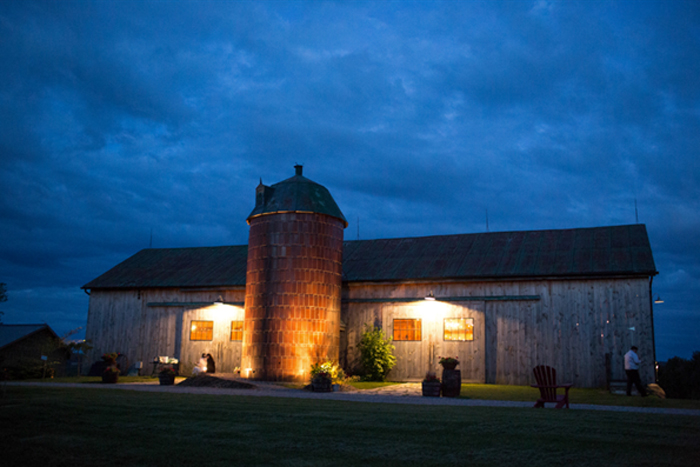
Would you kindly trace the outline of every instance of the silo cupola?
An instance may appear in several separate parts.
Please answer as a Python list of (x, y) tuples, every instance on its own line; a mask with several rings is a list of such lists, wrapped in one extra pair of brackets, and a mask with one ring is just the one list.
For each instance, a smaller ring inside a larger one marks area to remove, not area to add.
[(246, 220), (250, 224), (253, 218), (269, 214), (286, 212), (311, 213), (322, 214), (337, 218), (343, 222), (344, 228), (349, 224), (328, 190), (323, 186), (310, 180), (302, 175), (304, 166), (295, 165), (295, 176), (271, 186), (264, 186), (261, 181), (256, 190), (256, 202), (255, 207)]

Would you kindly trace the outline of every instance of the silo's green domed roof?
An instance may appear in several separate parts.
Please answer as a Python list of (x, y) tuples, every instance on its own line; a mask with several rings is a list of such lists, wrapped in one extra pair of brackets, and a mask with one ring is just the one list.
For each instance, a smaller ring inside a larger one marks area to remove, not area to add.
[(302, 166), (296, 165), (296, 175), (288, 179), (268, 187), (261, 183), (256, 190), (256, 206), (246, 220), (250, 223), (252, 218), (267, 214), (288, 212), (311, 213), (323, 214), (340, 219), (347, 228), (348, 223), (328, 190), (324, 187), (308, 179), (302, 175)]

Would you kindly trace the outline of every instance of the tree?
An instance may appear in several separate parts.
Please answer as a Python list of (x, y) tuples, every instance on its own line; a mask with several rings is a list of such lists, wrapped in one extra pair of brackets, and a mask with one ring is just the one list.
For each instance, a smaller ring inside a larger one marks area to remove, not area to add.
[(64, 344), (66, 353), (69, 360), (73, 355), (77, 356), (78, 364), (77, 372), (77, 376), (80, 376), (82, 369), (81, 370), (82, 362), (84, 357), (87, 352), (93, 348), (90, 340), (81, 340), (83, 341), (71, 342), (67, 343), (69, 344)]
[(385, 338), (383, 331), (379, 328), (367, 325), (359, 343), (359, 347), (361, 354), (361, 362), (365, 372), (365, 379), (372, 381), (384, 381), (389, 371), (395, 366), (396, 360), (393, 354), (394, 348), (391, 338)]
[(691, 360), (687, 360), (679, 357), (674, 357), (670, 359), (664, 364), (660, 366), (658, 376), (658, 383), (664, 390), (668, 398), (687, 399), (700, 399), (700, 351), (694, 351)]

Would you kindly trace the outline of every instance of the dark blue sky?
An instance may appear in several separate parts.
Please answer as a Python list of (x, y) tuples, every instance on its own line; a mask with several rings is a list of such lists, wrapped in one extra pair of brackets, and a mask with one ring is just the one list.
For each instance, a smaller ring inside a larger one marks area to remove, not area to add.
[(8, 285), (9, 301), (0, 305), (5, 323), (48, 323), (60, 334), (86, 324), (88, 298), (79, 287), (149, 244), (152, 229), (154, 247), (210, 246), (248, 243), (245, 219), (254, 205), (254, 190), (261, 177), (267, 185), (292, 176), (294, 163), (305, 164), (304, 175), (329, 189), (350, 223), (345, 238), (362, 239), (481, 232), (486, 230), (486, 211), (491, 232), (635, 224), (635, 199), (640, 223), (646, 223), (659, 273), (652, 287), (666, 302), (654, 310), (658, 359), (689, 355), (700, 346), (700, 4), (694, 1), (323, 2), (121, 1), (38, 2), (5, 0), (0, 4), (0, 281)]

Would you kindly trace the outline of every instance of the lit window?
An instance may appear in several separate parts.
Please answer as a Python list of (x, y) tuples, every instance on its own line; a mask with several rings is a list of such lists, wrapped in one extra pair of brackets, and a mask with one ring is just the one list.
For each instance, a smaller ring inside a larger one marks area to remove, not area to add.
[(393, 319), (393, 341), (421, 341), (421, 319)]
[(243, 321), (232, 321), (231, 324), (231, 340), (234, 341), (242, 341), (243, 333)]
[(191, 323), (190, 340), (198, 340), (209, 341), (213, 340), (213, 321), (192, 321)]
[(473, 318), (446, 318), (444, 321), (444, 341), (471, 341), (474, 339), (473, 332), (474, 322)]

